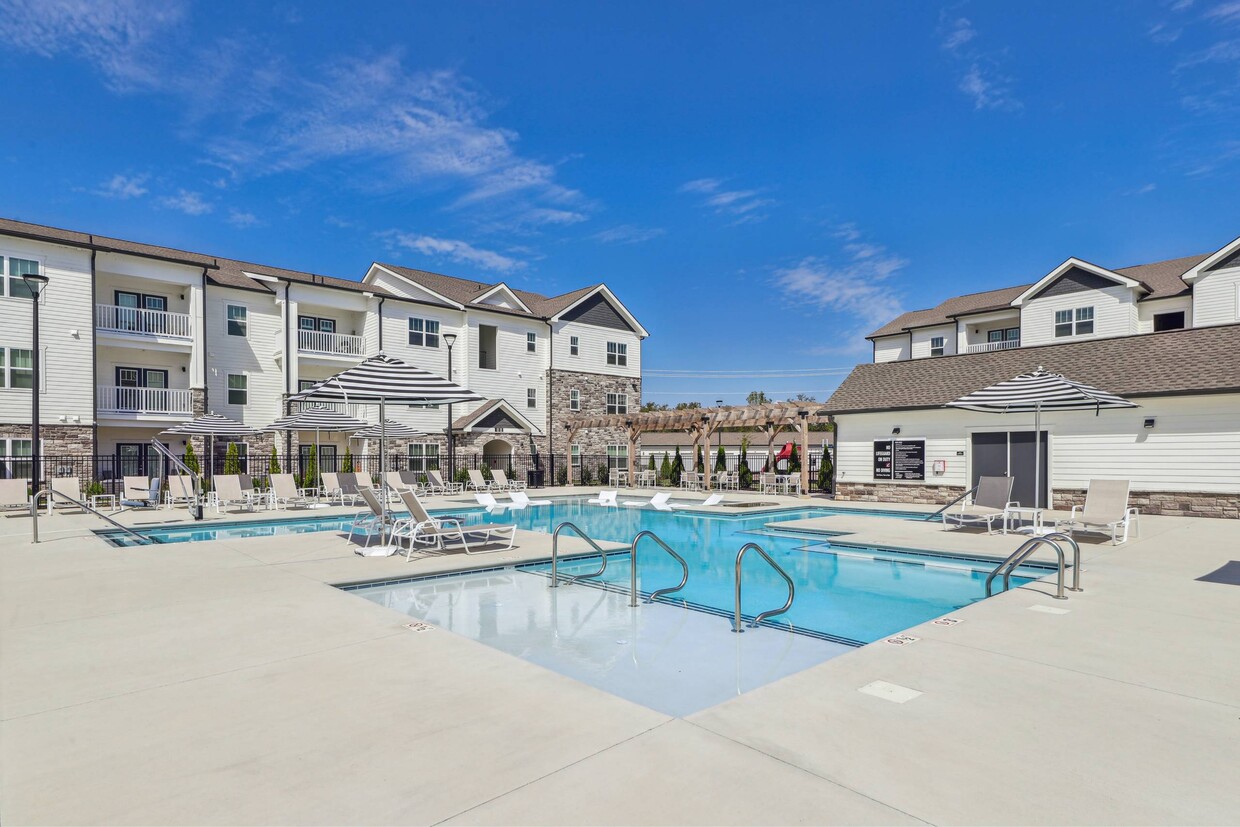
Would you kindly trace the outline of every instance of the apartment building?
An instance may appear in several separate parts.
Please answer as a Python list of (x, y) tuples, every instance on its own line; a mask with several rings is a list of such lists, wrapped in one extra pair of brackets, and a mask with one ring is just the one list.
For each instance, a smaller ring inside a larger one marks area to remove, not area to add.
[[(119, 457), (122, 468), (136, 474), (155, 461), (149, 442), (172, 424), (211, 410), (261, 429), (288, 411), (286, 397), (381, 351), (466, 385), (489, 401), (448, 407), (387, 406), (388, 417), (423, 430), (425, 438), (395, 442), (393, 447), (424, 466), (443, 454), (450, 425), (459, 456), (600, 453), (625, 442), (621, 433), (591, 432), (577, 446), (564, 445), (563, 419), (578, 413), (622, 413), (641, 404), (641, 346), (648, 333), (608, 287), (599, 283), (555, 297), (383, 263), (373, 263), (359, 280), (342, 279), (8, 220), (0, 224), (0, 457), (29, 456), (32, 370), (30, 297), (20, 276), (33, 273), (48, 277), (41, 299), (41, 438), (45, 457), (88, 454)], [(266, 434), (242, 440), (251, 453), (307, 449), (311, 434)], [(320, 435), (324, 463), (345, 450), (348, 434)], [(349, 405), (349, 414), (376, 422), (376, 405)], [(375, 452), (377, 445), (352, 442), (354, 453)]]
[[(951, 298), (932, 308), (905, 313), (872, 333), (873, 363), (857, 366), (825, 406), (837, 421), (836, 491), (841, 498), (943, 503), (975, 484), (980, 475), (1013, 475), (1015, 498), (1027, 505), (1066, 507), (1081, 501), (1091, 478), (1130, 479), (1136, 505), (1146, 513), (1240, 517), (1240, 241), (1239, 237), (1211, 253), (1113, 270), (1072, 257), (1039, 279), (1016, 286)], [(1140, 407), (1098, 413), (1058, 412), (1042, 415), (1042, 433), (1035, 439), (1031, 422), (1015, 414), (997, 415), (943, 408), (948, 401), (1039, 367), (1123, 396)], [(902, 451), (909, 468), (895, 475), (886, 459)]]

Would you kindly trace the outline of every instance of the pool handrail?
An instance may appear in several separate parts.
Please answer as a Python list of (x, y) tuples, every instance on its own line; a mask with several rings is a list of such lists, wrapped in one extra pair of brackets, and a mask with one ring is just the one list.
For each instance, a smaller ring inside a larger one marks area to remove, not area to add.
[[(1067, 587), (1068, 591), (1080, 592), (1084, 590), (1080, 585), (1081, 557), (1081, 550), (1079, 545), (1070, 534), (1060, 531), (1054, 531), (1040, 536), (1058, 543), (1065, 541), (1071, 544), (1073, 551), (1073, 578), (1072, 586)], [(1005, 590), (1007, 589), (1011, 573), (1011, 567), (1005, 574)]]
[(775, 570), (784, 580), (788, 584), (789, 594), (786, 603), (780, 608), (759, 613), (750, 624), (750, 628), (757, 628), (764, 619), (788, 612), (791, 607), (795, 598), (795, 586), (793, 581), (782, 567), (759, 545), (754, 542), (747, 542), (738, 552), (735, 565), (735, 602), (734, 621), (732, 631), (736, 633), (744, 633), (741, 610), (741, 585), (742, 563), (745, 554), (750, 550), (756, 550)]
[(685, 559), (674, 550), (654, 532), (649, 530), (644, 530), (635, 535), (630, 545), (631, 562), (630, 583), (630, 607), (638, 607), (637, 574), (638, 566), (637, 549), (639, 541), (644, 537), (648, 537), (652, 539), (677, 561), (683, 569), (683, 575), (679, 584), (673, 587), (667, 587), (653, 591), (647, 599), (646, 603), (652, 603), (660, 596), (676, 592), (684, 588), (689, 577), (689, 568)]
[(1053, 599), (1063, 600), (1067, 599), (1064, 593), (1065, 567), (1066, 567), (1065, 557), (1062, 547), (1054, 540), (1045, 535), (1039, 535), (1030, 538), (1019, 546), (1015, 551), (1001, 562), (988, 576), (985, 582), (986, 597), (992, 597), (992, 581), (1000, 574), (1004, 574), (1004, 590), (1009, 590), (1011, 572), (1032, 555), (1039, 545), (1048, 545), (1055, 551), (1058, 561), (1058, 571), (1057, 592)]
[(932, 521), (939, 517), (950, 508), (976, 492), (980, 486), (975, 486), (969, 489), (948, 503), (938, 510), (930, 514), (923, 519), (926, 521)]
[(40, 541), (38, 523), (38, 506), (40, 497), (50, 497), (54, 493), (56, 497), (69, 501), (81, 508), (86, 512), (94, 514), (134, 538), (141, 544), (158, 544), (162, 542), (159, 538), (145, 535), (139, 533), (113, 519), (85, 502), (49, 488), (45, 488), (37, 492), (31, 500), (32, 534), (32, 542), (37, 545)]
[(558, 574), (558, 541), (561, 530), (570, 529), (599, 553), (602, 562), (600, 568), (595, 572), (570, 577), (565, 581), (565, 585), (570, 585), (579, 580), (597, 578), (605, 572), (608, 561), (608, 554), (587, 534), (577, 525), (567, 520), (557, 525), (552, 534), (551, 575), (550, 588), (557, 588), (560, 584)]

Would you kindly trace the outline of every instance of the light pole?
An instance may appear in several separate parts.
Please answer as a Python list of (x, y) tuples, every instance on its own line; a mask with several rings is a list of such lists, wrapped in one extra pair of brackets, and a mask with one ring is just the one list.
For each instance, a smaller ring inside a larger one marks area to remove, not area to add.
[[(452, 404), (450, 401), (447, 405), (447, 445), (449, 484), (454, 479), (455, 474)], [(448, 355), (447, 379), (451, 382), (453, 375), (452, 349), (458, 334), (447, 333), (442, 336), (447, 347)]]
[(40, 396), (39, 392), (41, 380), (40, 361), (39, 320), (39, 300), (42, 290), (46, 288), (48, 280), (46, 276), (35, 274), (26, 274), (21, 277), (32, 299), (32, 426), (32, 490), (38, 494), (41, 472), (40, 421)]
[[(719, 447), (722, 448), (722, 430), (720, 429), (718, 430), (719, 436)], [(721, 408), (724, 400), (720, 399), (716, 401), (716, 407)], [(721, 470), (726, 470), (726, 458), (725, 456), (724, 469)], [(713, 459), (712, 462), (708, 464), (708, 470), (713, 463)]]

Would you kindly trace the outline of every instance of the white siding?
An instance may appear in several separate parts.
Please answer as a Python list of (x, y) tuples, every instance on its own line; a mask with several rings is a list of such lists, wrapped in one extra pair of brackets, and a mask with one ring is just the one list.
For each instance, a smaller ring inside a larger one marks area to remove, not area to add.
[(921, 328), (911, 331), (911, 355), (913, 359), (927, 358), (931, 357), (931, 340), (935, 337), (942, 337), (944, 341), (944, 355), (954, 355), (957, 351), (957, 338), (954, 324), (930, 328)]
[[(458, 336), (452, 352), (454, 382), (469, 387), (469, 365), (470, 341), (467, 330), (463, 329), (463, 313), (452, 309), (433, 307), (388, 299), (383, 305), (383, 349), (386, 354), (441, 376), (447, 377), (448, 357), (446, 344), (442, 340), (443, 334), (455, 332)], [(410, 408), (406, 405), (389, 406), (387, 417), (430, 433), (443, 433), (447, 423), (447, 409)], [(409, 345), (408, 340), (408, 326), (410, 317), (439, 321), (441, 339), (439, 348)], [(474, 406), (454, 405), (452, 414), (455, 419)], [(377, 409), (371, 418), (377, 418)]]
[(1240, 267), (1206, 273), (1195, 281), (1193, 288), (1193, 325), (1199, 327), (1240, 322)]
[[(1084, 489), (1092, 478), (1130, 479), (1134, 491), (1169, 491), (1223, 493), (1240, 493), (1240, 395), (1140, 399), (1140, 408), (1102, 412), (1098, 417), (1086, 412), (1045, 413), (1041, 422), (1050, 442), (1050, 478), (1053, 489)], [(923, 483), (966, 487), (971, 476), (969, 466), (969, 434), (975, 431), (1032, 430), (1032, 415), (993, 415), (964, 411), (928, 410), (839, 416), (838, 480), (855, 483), (874, 482), (872, 441), (890, 439), (892, 428), (901, 427), (901, 439), (926, 438), (927, 480)], [(930, 470), (934, 460), (947, 462), (945, 474), (935, 477)], [(1153, 430), (1142, 427), (1147, 417), (1156, 419)], [(891, 484), (918, 485), (922, 482), (896, 482)]]
[[(57, 424), (64, 415), (68, 424), (92, 424), (94, 389), (87, 381), (92, 360), (93, 306), (91, 288), (89, 252), (51, 244), (0, 236), (0, 255), (4, 256), (6, 275), (8, 271), (7, 259), (11, 256), (41, 261), (41, 272), (50, 279), (40, 302), (40, 340), (43, 370), (40, 420), (46, 424)], [(0, 346), (30, 349), (32, 340), (32, 309), (30, 299), (9, 297), (6, 283), (5, 295), (0, 298)], [(0, 388), (0, 423), (29, 423), (31, 415), (31, 390)]]
[[(558, 370), (602, 374), (636, 378), (641, 376), (641, 340), (638, 335), (630, 331), (583, 324), (579, 322), (555, 322), (553, 327), (554, 367)], [(607, 342), (621, 343), (627, 346), (627, 366), (607, 365)], [(572, 357), (570, 347), (573, 335), (579, 338), (579, 355)], [(543, 323), (542, 327), (544, 338), (548, 327)]]
[[(1137, 314), (1132, 289), (1119, 285), (1112, 287), (1071, 293), (1030, 300), (1023, 305), (1021, 316), (1021, 339), (1022, 347), (1127, 335), (1137, 333)], [(1094, 307), (1094, 331), (1092, 335), (1056, 338), (1054, 331), (1055, 311), (1088, 306)]]
[[(546, 373), (549, 355), (547, 344), (547, 326), (543, 322), (504, 314), (470, 311), (466, 346), (462, 351), (460, 339), (454, 351), (454, 361), (459, 349), (460, 357), (468, 367), (468, 388), (489, 399), (503, 397), (535, 426), (540, 434), (546, 434)], [(497, 357), (496, 370), (478, 368), (478, 325), (497, 326)], [(526, 407), (527, 388), (537, 388), (537, 408), (531, 409)], [(527, 352), (527, 335), (530, 331), (539, 336), (535, 354)], [(471, 408), (459, 405), (457, 416)]]
[[(285, 378), (282, 363), (277, 363), (273, 353), (283, 344), (283, 307), (273, 296), (257, 292), (209, 286), (206, 306), (205, 335), (207, 354), (207, 406), (209, 410), (257, 427), (268, 425), (282, 414), (282, 396), (285, 390)], [(226, 335), (226, 307), (231, 304), (247, 306), (248, 312), (248, 336), (244, 338)], [(229, 404), (227, 400), (227, 374), (243, 373), (248, 376), (248, 404), (244, 407)]]
[(910, 338), (908, 334), (901, 334), (890, 336), (874, 339), (874, 362), (882, 362), (906, 360), (911, 358), (910, 349)]
[(1154, 331), (1154, 317), (1159, 314), (1184, 311), (1185, 315), (1185, 327), (1193, 327), (1192, 296), (1179, 297), (1138, 303), (1137, 307), (1138, 311), (1137, 333), (1150, 333)]

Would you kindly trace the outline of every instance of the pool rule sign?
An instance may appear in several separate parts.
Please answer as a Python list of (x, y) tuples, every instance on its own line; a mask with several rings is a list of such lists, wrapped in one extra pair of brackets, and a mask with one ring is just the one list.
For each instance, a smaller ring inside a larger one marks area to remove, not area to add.
[(873, 475), (875, 479), (906, 480), (925, 480), (925, 440), (883, 440), (874, 442), (874, 468)]

